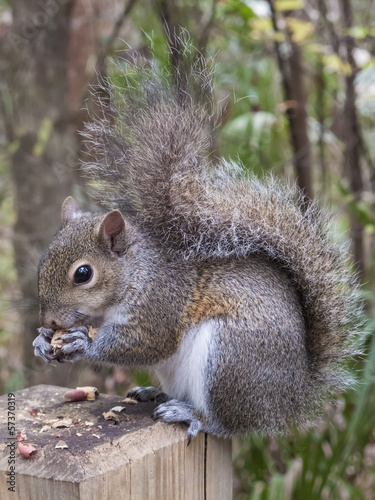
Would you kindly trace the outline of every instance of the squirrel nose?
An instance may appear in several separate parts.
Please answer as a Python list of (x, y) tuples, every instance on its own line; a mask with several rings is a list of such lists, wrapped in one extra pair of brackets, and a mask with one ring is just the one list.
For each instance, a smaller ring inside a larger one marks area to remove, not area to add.
[(43, 327), (47, 329), (57, 329), (62, 328), (54, 318), (53, 316), (44, 312), (42, 313), (41, 311), (40, 316), (40, 321)]
[(43, 327), (48, 329), (52, 329), (56, 330), (57, 329), (61, 329), (62, 327), (61, 325), (57, 324), (55, 320), (45, 320), (41, 322)]
[(50, 328), (54, 329), (58, 329), (63, 327), (62, 326), (57, 324), (53, 319), (50, 324)]

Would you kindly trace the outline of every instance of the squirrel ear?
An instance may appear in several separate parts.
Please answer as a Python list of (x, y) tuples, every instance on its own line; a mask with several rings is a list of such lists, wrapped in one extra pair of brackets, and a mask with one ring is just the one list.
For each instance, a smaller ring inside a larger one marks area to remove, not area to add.
[(64, 201), (61, 208), (61, 221), (62, 225), (66, 225), (66, 224), (74, 219), (80, 212), (79, 206), (73, 197), (69, 196)]
[(128, 247), (125, 228), (125, 221), (120, 211), (118, 210), (114, 210), (106, 215), (99, 228), (99, 236), (113, 252), (119, 255), (123, 255)]

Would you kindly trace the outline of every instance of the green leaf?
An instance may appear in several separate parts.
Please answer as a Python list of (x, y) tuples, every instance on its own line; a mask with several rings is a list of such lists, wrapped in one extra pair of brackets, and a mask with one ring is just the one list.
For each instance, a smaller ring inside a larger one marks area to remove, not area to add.
[(228, 13), (237, 14), (246, 22), (252, 18), (257, 17), (253, 10), (244, 2), (241, 0), (230, 0), (225, 3), (222, 13)]
[(350, 197), (351, 200), (352, 198), (352, 194), (350, 189), (347, 185), (340, 181), (338, 181), (337, 186), (340, 193), (344, 198)]
[(36, 156), (41, 156), (44, 152), (49, 138), (51, 133), (52, 127), (52, 120), (48, 118), (42, 119), (41, 125), (38, 132), (37, 141), (33, 149), (33, 154)]
[(301, 0), (277, 0), (275, 3), (275, 10), (280, 11), (292, 10), (296, 10), (300, 9), (304, 7), (304, 2)]
[(288, 17), (285, 21), (292, 34), (292, 38), (295, 43), (300, 44), (306, 41), (315, 31), (314, 26), (311, 22), (304, 21), (297, 18), (292, 17)]
[(148, 372), (144, 371), (137, 371), (133, 373), (134, 380), (138, 387), (139, 386), (152, 386), (153, 384), (150, 378), (150, 376)]
[(284, 492), (286, 477), (285, 475), (277, 474), (276, 474), (272, 476), (270, 480), (270, 484), (268, 492), (267, 500), (283, 500), (284, 498)]
[(14, 154), (18, 149), (20, 145), (20, 141), (18, 140), (14, 140), (9, 144), (8, 149), (9, 154)]
[(350, 76), (351, 74), (351, 67), (349, 63), (344, 61), (336, 54), (331, 54), (323, 56), (323, 61), (327, 70), (330, 70), (334, 72), (340, 73), (346, 76)]
[(262, 111), (256, 112), (246, 112), (238, 116), (226, 124), (224, 128), (224, 133), (233, 136), (238, 136), (238, 137), (251, 135), (258, 138), (264, 132), (269, 132), (271, 128), (276, 122), (276, 118), (274, 114)]
[(276, 122), (276, 117), (274, 114), (267, 112), (259, 111), (253, 114), (252, 127), (253, 136), (254, 135), (260, 136), (261, 133), (267, 131), (267, 133)]
[(249, 129), (251, 125), (253, 116), (251, 112), (246, 112), (235, 118), (227, 123), (223, 129), (223, 133), (233, 136), (241, 136), (248, 135)]
[(349, 34), (354, 38), (360, 39), (365, 38), (368, 34), (368, 28), (364, 26), (352, 26), (348, 31)]

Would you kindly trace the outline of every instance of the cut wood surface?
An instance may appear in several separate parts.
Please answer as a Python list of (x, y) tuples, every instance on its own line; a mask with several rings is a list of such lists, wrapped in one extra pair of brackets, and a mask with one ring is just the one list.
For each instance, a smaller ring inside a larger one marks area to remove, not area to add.
[[(16, 494), (8, 490), (10, 449), (8, 445), (11, 441), (8, 429), (8, 399), (6, 395), (0, 397), (0, 500), (76, 500), (104, 500), (109, 499), (132, 500), (226, 500), (232, 497), (231, 442), (200, 433), (187, 447), (186, 429), (185, 425), (168, 425), (161, 422), (154, 422), (151, 417), (155, 403), (126, 404), (121, 396), (100, 395), (95, 401), (64, 402), (63, 395), (69, 389), (53, 386), (39, 385), (15, 393), (16, 409), (16, 430), (25, 432), (28, 440), (37, 450), (36, 455), (29, 459), (22, 457), (16, 448), (15, 481)], [(120, 422), (104, 419), (103, 412), (108, 412), (115, 406), (123, 406), (126, 410), (115, 412)], [(52, 420), (58, 418), (69, 426), (58, 428)], [(55, 448), (63, 442), (68, 448)]]

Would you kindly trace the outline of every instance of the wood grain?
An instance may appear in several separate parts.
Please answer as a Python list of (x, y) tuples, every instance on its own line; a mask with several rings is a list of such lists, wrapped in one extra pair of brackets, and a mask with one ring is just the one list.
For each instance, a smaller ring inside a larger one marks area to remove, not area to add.
[[(9, 455), (7, 423), (7, 396), (0, 397), (0, 500), (108, 500), (231, 500), (232, 494), (231, 442), (200, 434), (187, 446), (185, 425), (167, 425), (161, 422), (154, 422), (151, 417), (155, 405), (151, 403), (132, 405), (120, 402), (123, 398), (116, 396), (100, 395), (96, 401), (64, 402), (63, 395), (67, 389), (53, 386), (41, 385), (16, 392), (16, 430), (24, 429), (28, 439), (39, 451), (30, 459), (24, 459), (16, 450), (16, 493), (8, 491), (7, 476), (8, 459)], [(49, 428), (41, 433), (46, 421), (58, 417), (72, 418), (74, 422), (70, 428)], [(104, 420), (102, 414), (115, 406), (125, 406), (126, 410), (118, 414), (120, 419), (119, 424)], [(68, 449), (55, 449), (60, 438), (68, 445)], [(36, 411), (36, 416), (31, 415), (30, 411)], [(92, 421), (92, 427), (85, 424)]]

